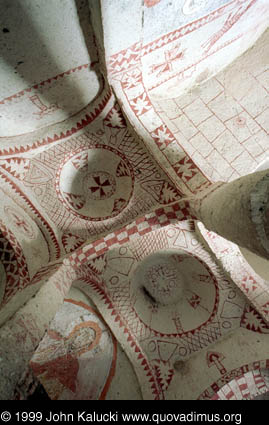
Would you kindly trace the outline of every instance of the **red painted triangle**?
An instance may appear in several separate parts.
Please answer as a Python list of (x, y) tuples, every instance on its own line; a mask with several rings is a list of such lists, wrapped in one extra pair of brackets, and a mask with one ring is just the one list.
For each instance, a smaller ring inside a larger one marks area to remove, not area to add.
[(87, 120), (83, 119), (82, 120), (82, 126), (83, 128), (86, 124), (87, 126)]

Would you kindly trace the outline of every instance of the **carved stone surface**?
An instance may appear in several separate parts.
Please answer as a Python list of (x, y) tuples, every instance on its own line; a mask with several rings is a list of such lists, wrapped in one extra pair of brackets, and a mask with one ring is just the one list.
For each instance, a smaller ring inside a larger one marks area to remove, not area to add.
[[(251, 398), (263, 392), (258, 390), (261, 381), (267, 386), (269, 293), (267, 275), (259, 274), (260, 262), (256, 260), (254, 270), (235, 242), (268, 259), (268, 107), (268, 0), (172, 0), (118, 1), (46, 0), (7, 2), (0, 0), (0, 202), (0, 389), (1, 399), (25, 399), (40, 380), (51, 399), (191, 399), (239, 398)], [(247, 382), (250, 396), (241, 391)]]

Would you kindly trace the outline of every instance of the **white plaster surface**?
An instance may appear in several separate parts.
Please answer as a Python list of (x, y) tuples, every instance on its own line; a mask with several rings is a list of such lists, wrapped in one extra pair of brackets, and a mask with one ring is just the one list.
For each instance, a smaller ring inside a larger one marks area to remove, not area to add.
[[(97, 1), (71, 0), (51, 1), (32, 0), (0, 2), (0, 44), (2, 57), (0, 68), (0, 343), (1, 370), (0, 395), (1, 400), (16, 398), (21, 385), (26, 399), (31, 377), (29, 363), (51, 399), (201, 399), (228, 398), (227, 384), (238, 398), (250, 398), (265, 392), (267, 383), (269, 315), (268, 264), (205, 228), (197, 219), (201, 199), (219, 187), (225, 195), (225, 184), (268, 166), (268, 29), (269, 6), (267, 0), (191, 0)], [(238, 392), (240, 378), (249, 392)], [(248, 241), (251, 248), (255, 241), (252, 236)]]

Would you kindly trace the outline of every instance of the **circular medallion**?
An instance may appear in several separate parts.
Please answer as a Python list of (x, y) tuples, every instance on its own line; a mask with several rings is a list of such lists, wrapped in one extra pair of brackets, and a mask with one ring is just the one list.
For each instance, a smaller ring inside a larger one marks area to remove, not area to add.
[(111, 218), (119, 214), (128, 204), (133, 193), (134, 181), (134, 174), (131, 165), (124, 155), (108, 146), (104, 145), (94, 145), (93, 147), (73, 152), (64, 160), (57, 174), (56, 189), (61, 202), (74, 214), (79, 216), (87, 220), (93, 220), (97, 221)]
[(37, 233), (26, 214), (23, 213), (21, 209), (17, 208), (17, 209), (9, 205), (8, 205), (4, 207), (4, 210), (8, 218), (15, 230), (21, 234), (23, 236), (29, 239), (34, 239), (37, 237)]
[(216, 311), (218, 302), (218, 289), (216, 279), (206, 264), (200, 258), (182, 250), (174, 250), (170, 249), (156, 252), (145, 258), (137, 267), (133, 273), (130, 286), (133, 297), (135, 301), (133, 306), (141, 321), (152, 329), (161, 334), (182, 334), (191, 332), (207, 323), (214, 315)]

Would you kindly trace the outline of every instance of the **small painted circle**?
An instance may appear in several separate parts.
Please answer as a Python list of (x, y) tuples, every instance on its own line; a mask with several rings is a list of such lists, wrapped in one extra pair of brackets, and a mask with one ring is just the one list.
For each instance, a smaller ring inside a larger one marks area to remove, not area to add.
[(177, 234), (177, 230), (173, 228), (169, 228), (171, 229), (168, 229), (166, 233), (167, 235), (167, 237), (172, 238)]
[(230, 322), (226, 321), (225, 320), (222, 324), (222, 326), (224, 329), (228, 329), (232, 327), (230, 326), (232, 326)]
[(109, 282), (113, 285), (116, 285), (119, 281), (119, 277), (117, 276), (112, 276), (109, 281), (111, 281)]
[(230, 292), (229, 290), (228, 298), (231, 299), (235, 298), (236, 296), (236, 291), (232, 290)]
[(154, 341), (150, 341), (148, 344), (148, 349), (150, 352), (154, 352), (156, 349), (156, 342)]
[(127, 248), (125, 247), (120, 247), (119, 252), (120, 255), (125, 255), (127, 252)]
[(17, 232), (30, 239), (34, 239), (37, 236), (33, 226), (28, 217), (20, 210), (16, 209), (12, 206), (4, 206), (4, 210), (7, 216), (14, 227), (15, 227)]
[(42, 195), (42, 189), (39, 187), (34, 187), (34, 189), (33, 189), (36, 195), (38, 196)]
[(184, 347), (179, 347), (178, 352), (181, 356), (185, 356), (187, 353), (187, 349)]

